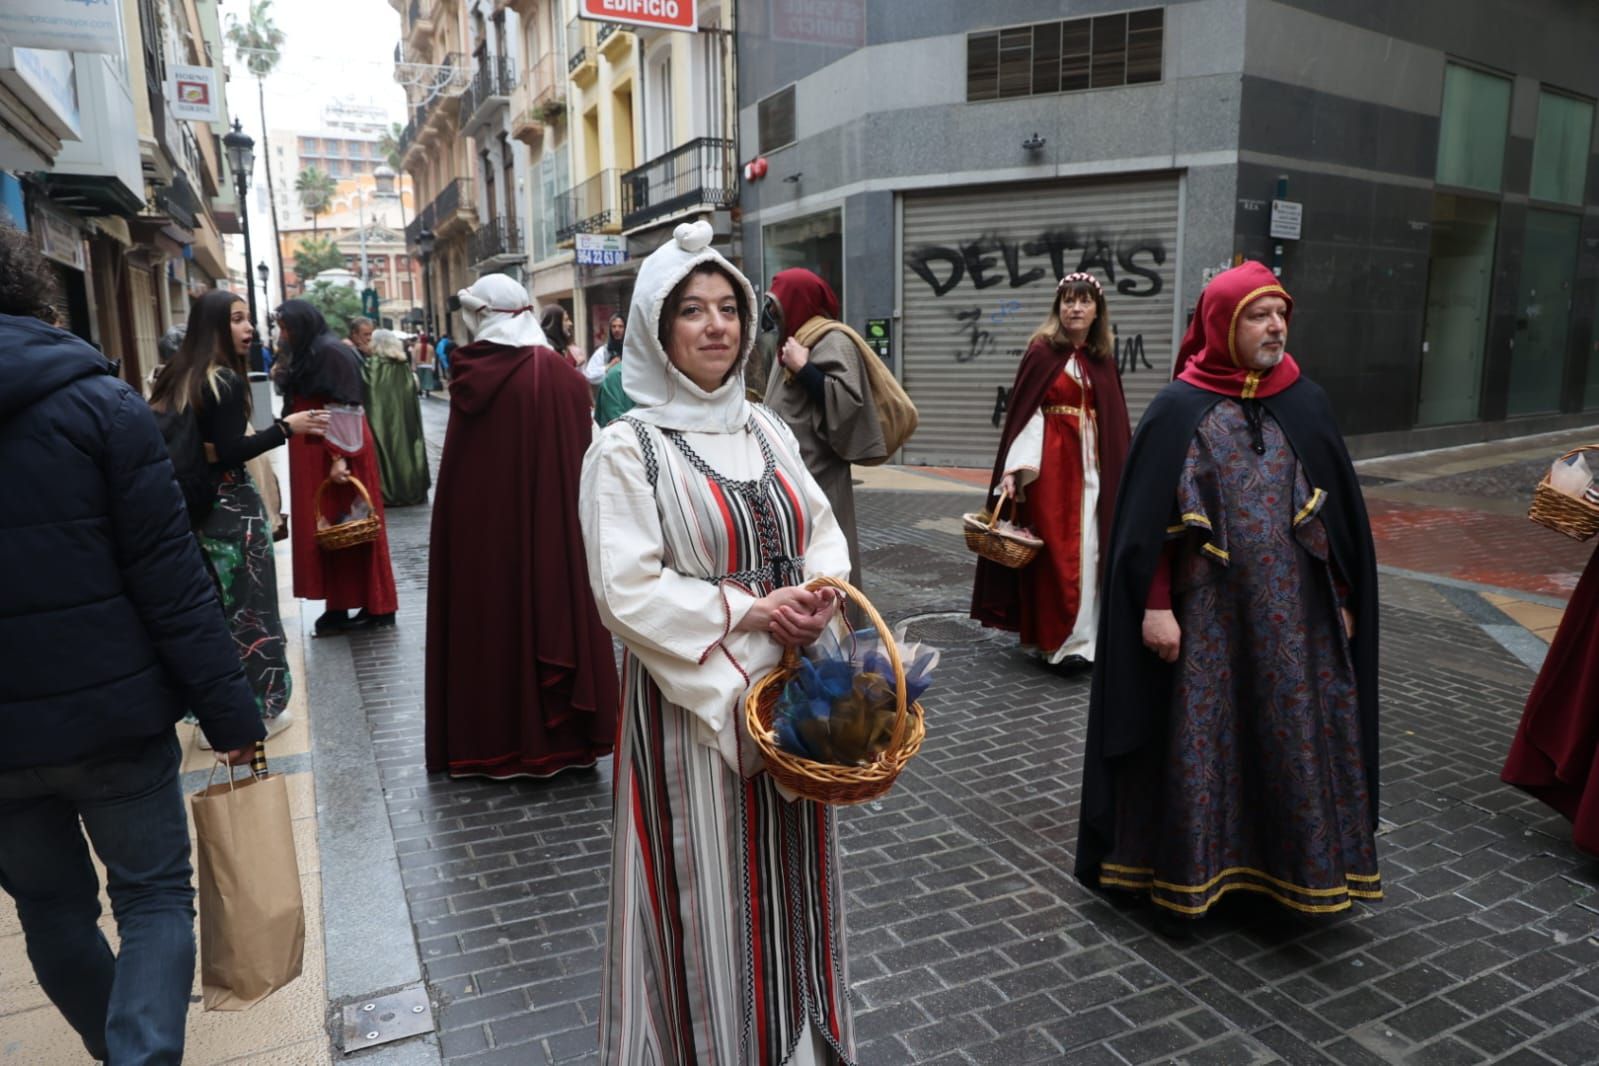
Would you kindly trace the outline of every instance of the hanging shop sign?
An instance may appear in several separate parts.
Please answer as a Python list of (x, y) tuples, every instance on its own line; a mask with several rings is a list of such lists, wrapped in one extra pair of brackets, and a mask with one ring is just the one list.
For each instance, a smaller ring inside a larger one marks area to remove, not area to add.
[(576, 263), (584, 265), (609, 266), (625, 262), (628, 258), (624, 239), (619, 235), (611, 235), (580, 233), (575, 235), (575, 251)]
[(121, 6), (108, 0), (6, 0), (0, 7), (0, 42), (14, 47), (121, 55), (123, 50), (120, 28)]
[(219, 104), (216, 71), (213, 67), (171, 64), (167, 95), (175, 118), (211, 123), (220, 122), (222, 118)]
[(32, 212), (32, 230), (39, 250), (46, 258), (81, 271), (86, 269), (83, 235), (79, 229), (60, 215), (36, 203)]
[(696, 32), (698, 28), (696, 0), (582, 0), (581, 16), (587, 19), (674, 30)]

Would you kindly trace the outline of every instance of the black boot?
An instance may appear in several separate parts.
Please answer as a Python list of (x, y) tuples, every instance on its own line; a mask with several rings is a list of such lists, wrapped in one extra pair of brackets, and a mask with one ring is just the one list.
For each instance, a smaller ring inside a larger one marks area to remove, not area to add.
[(313, 633), (315, 637), (328, 637), (347, 633), (352, 627), (353, 621), (346, 610), (326, 610), (314, 623)]
[(362, 608), (351, 621), (352, 628), (393, 628), (396, 623), (394, 611), (386, 614), (373, 614)]

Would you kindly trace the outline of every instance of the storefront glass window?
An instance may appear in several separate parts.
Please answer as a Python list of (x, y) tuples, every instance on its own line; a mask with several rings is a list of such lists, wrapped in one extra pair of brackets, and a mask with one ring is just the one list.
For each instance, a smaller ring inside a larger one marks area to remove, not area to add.
[(1508, 79), (1456, 64), (1446, 65), (1436, 178), (1439, 183), (1494, 192), (1501, 190), (1512, 82)]
[(1507, 409), (1510, 416), (1559, 410), (1581, 219), (1575, 214), (1530, 210), (1527, 219)]
[(1539, 96), (1538, 122), (1534, 146), (1530, 195), (1535, 199), (1577, 205), (1582, 203), (1595, 109), (1591, 102), (1549, 92), (1541, 92)]
[(834, 209), (794, 220), (772, 224), (763, 229), (763, 275), (760, 286), (765, 287), (776, 273), (785, 269), (800, 267), (813, 271), (830, 284), (842, 303), (844, 299), (842, 210)]
[(1471, 421), (1479, 417), (1483, 371), (1483, 361), (1498, 213), (1497, 204), (1440, 193), (1435, 202), (1423, 343), (1422, 374), (1418, 423), (1428, 425)]

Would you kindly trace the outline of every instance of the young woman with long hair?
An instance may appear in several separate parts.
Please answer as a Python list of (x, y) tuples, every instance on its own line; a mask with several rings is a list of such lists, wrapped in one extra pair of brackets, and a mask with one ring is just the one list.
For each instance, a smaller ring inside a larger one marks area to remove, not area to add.
[(290, 720), (286, 709), (291, 686), (277, 596), (272, 530), (260, 494), (245, 469), (245, 463), (296, 436), (320, 436), (327, 424), (326, 412), (299, 412), (278, 420), (265, 431), (248, 433), (251, 401), (245, 358), (254, 333), (244, 300), (235, 293), (215, 289), (194, 302), (182, 342), (155, 380), (150, 405), (166, 411), (193, 410), (202, 437), (214, 455), (212, 470), (217, 482), (217, 500), (211, 512), (195, 532), (217, 578), (223, 606), (269, 737), (284, 728)]
[(1003, 495), (1016, 503), (1004, 516), (1035, 531), (1045, 546), (1031, 563), (1018, 571), (980, 558), (974, 585), (972, 616), (987, 626), (1018, 632), (1023, 646), (1035, 650), (1048, 664), (1082, 668), (1092, 662), (1097, 627), (1101, 548), (1107, 542), (1115, 498), (1130, 439), (1129, 421), (1114, 352), (1108, 309), (1101, 285), (1092, 274), (1078, 272), (1060, 280), (1049, 315), (1032, 336), (1008, 398), (1006, 419), (991, 482), (990, 507)]
[(587, 361), (587, 355), (576, 344), (573, 321), (569, 313), (558, 304), (549, 306), (541, 315), (540, 324), (552, 348), (578, 370), (583, 370)]

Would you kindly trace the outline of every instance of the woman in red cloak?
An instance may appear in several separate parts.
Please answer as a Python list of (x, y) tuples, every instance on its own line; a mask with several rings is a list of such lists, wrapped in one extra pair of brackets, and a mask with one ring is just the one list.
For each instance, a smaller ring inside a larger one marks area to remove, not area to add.
[(1501, 776), (1502, 780), (1526, 791), (1567, 818), (1573, 825), (1573, 843), (1582, 850), (1599, 856), (1599, 667), (1599, 628), (1592, 624), (1599, 611), (1599, 554), (1594, 553), (1571, 598), (1527, 702)]
[[(350, 512), (360, 497), (351, 480), (358, 479), (371, 496), (373, 512), (382, 520), (381, 479), (371, 430), (363, 414), (360, 419), (361, 443), (355, 448), (341, 447), (333, 431), (320, 439), (297, 434), (288, 441), (293, 553), (293, 591), (297, 598), (326, 601), (326, 609), (314, 625), (315, 636), (329, 636), (359, 628), (393, 626), (398, 603), (385, 526), (375, 541), (334, 551), (322, 551), (314, 537), (321, 517), (334, 524)], [(363, 393), (360, 357), (333, 335), (320, 311), (308, 301), (288, 300), (275, 313), (279, 329), (278, 349), (285, 356), (275, 369), (284, 398), (284, 416), (333, 404), (361, 405)], [(317, 506), (317, 490), (329, 478), (333, 483)]]
[(1034, 531), (1045, 545), (1029, 566), (1013, 570), (979, 558), (971, 608), (972, 617), (990, 627), (1019, 632), (1021, 643), (1051, 664), (1088, 665), (1094, 657), (1102, 547), (1107, 541), (1117, 490), (1131, 435), (1118, 369), (1115, 364), (1109, 317), (1101, 285), (1090, 273), (1072, 273), (1060, 281), (1049, 316), (1033, 335), (1017, 371), (991, 481), (990, 506), (1001, 491), (1017, 500), (1011, 520)]

